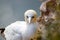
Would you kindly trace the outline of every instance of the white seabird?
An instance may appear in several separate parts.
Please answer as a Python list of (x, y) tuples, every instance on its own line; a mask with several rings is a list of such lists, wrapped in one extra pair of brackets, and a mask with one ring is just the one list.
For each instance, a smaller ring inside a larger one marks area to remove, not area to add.
[(25, 21), (17, 21), (11, 24), (6, 27), (4, 33), (6, 40), (29, 40), (31, 36), (32, 37), (34, 35), (37, 29), (36, 19), (37, 15), (36, 11), (34, 10), (27, 10), (24, 15), (25, 19)]

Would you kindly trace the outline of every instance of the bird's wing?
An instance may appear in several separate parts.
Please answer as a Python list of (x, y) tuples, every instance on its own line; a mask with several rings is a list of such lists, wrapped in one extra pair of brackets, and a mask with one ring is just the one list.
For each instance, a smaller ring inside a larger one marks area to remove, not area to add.
[(14, 32), (16, 31), (10, 30), (10, 33), (8, 29), (8, 32), (6, 29), (4, 32), (6, 40), (21, 40), (22, 39), (22, 35), (18, 33)]
[(5, 38), (8, 40), (18, 40), (22, 39), (22, 35), (20, 34), (25, 30), (21, 30), (24, 29), (22, 24), (26, 23), (24, 22), (16, 21), (18, 22), (13, 23), (5, 28), (4, 35), (5, 33)]

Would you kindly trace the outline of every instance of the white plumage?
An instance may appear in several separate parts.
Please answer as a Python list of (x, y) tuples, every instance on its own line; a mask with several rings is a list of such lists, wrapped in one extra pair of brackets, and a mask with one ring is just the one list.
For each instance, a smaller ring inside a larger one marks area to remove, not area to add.
[(25, 21), (17, 21), (11, 24), (6, 27), (4, 33), (6, 40), (29, 40), (31, 36), (32, 37), (34, 35), (37, 29), (36, 18), (36, 12), (33, 10), (27, 10), (24, 15), (25, 17)]

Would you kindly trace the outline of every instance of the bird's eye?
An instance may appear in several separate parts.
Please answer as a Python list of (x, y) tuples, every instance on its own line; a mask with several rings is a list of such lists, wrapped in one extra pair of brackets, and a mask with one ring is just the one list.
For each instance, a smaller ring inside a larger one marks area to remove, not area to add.
[(31, 17), (34, 18), (34, 16)]
[(28, 16), (27, 17), (28, 19)]

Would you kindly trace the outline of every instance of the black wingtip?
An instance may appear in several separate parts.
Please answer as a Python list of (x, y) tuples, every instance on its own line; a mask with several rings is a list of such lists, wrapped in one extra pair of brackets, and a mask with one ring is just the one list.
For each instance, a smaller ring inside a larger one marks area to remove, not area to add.
[(5, 28), (0, 28), (1, 34), (4, 32)]

